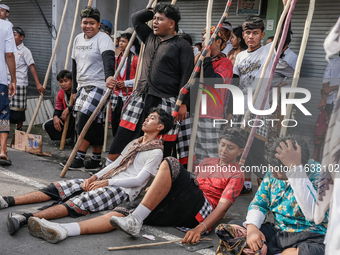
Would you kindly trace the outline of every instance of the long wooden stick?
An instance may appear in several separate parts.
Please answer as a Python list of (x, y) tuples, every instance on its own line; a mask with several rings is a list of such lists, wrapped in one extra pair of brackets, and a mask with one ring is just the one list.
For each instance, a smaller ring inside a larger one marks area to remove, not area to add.
[[(108, 88), (103, 96), (101, 100), (87, 122), (78, 138), (78, 140), (69, 158), (60, 175), (60, 177), (64, 177), (76, 154), (76, 153), (80, 146), (89, 128), (101, 109), (104, 105), (110, 95), (112, 91), (113, 90)], [(122, 68), (129, 53), (131, 47), (136, 37), (136, 33), (135, 30), (123, 55), (120, 63), (117, 69), (113, 78), (116, 80)], [(149, 2), (146, 8), (150, 7), (154, 0), (149, 0)]]
[[(305, 24), (305, 26), (302, 40), (298, 57), (295, 72), (294, 71), (293, 81), (291, 87), (295, 89), (298, 85), (298, 80), (299, 80), (302, 63), (304, 56), (306, 48), (310, 30), (312, 20), (314, 12), (315, 6), (315, 0), (310, 0), (309, 10)], [(292, 106), (291, 104), (287, 106), (286, 113), (283, 120), (288, 119), (290, 118), (291, 110), (292, 110)], [(282, 125), (280, 133), (280, 136), (285, 136), (287, 131), (287, 127)], [(289, 99), (293, 99), (295, 95), (295, 93), (290, 93), (289, 95)]]
[[(64, 7), (62, 16), (58, 33), (55, 44), (49, 64), (46, 72), (44, 81), (43, 86), (46, 89), (47, 84), (53, 61), (57, 49), (61, 34), (61, 32), (63, 25), (65, 17), (68, 4), (69, 0), (66, 0)], [(33, 126), (33, 124), (36, 118), (39, 111), (39, 109), (43, 99), (43, 94), (41, 94), (39, 98), (39, 100), (32, 118), (26, 133), (29, 134)]]
[[(280, 35), (281, 30), (284, 20), (289, 9), (289, 4), (288, 1), (282, 13), (277, 26), (273, 41), (269, 52), (265, 63), (262, 70), (256, 89), (254, 93), (253, 100), (253, 104), (254, 106), (257, 99), (259, 93), (264, 79), (266, 74), (266, 71), (271, 60)], [(242, 122), (247, 121), (250, 115), (250, 111), (248, 107), (246, 114), (245, 114)]]
[[(104, 127), (104, 142), (102, 150), (104, 152), (106, 151), (107, 143), (108, 130), (109, 116), (111, 103), (109, 101), (106, 108), (105, 129)], [(118, 16), (120, 4), (120, 0), (117, 0), (116, 11), (115, 15), (114, 28), (114, 44), (116, 43), (117, 35), (117, 30)]]
[[(128, 249), (139, 248), (155, 246), (169, 244), (178, 242), (182, 242), (184, 240), (182, 239), (175, 239), (175, 240), (160, 242), (155, 243), (141, 244), (137, 245), (133, 245), (118, 247), (108, 247), (107, 249), (110, 251), (119, 250)], [(202, 241), (212, 241), (212, 239), (208, 238), (203, 238), (199, 240)]]
[[(278, 48), (269, 75), (264, 94), (262, 98), (260, 106), (260, 110), (263, 110), (266, 102), (274, 75), (276, 67), (282, 51), (288, 31), (290, 22), (297, 0), (291, 0), (293, 1), (288, 0), (287, 4), (290, 8), (285, 22), (284, 27)], [(255, 119), (255, 123), (252, 128), (250, 133), (245, 147), (240, 160), (239, 165), (244, 166), (245, 162), (251, 146), (254, 139), (255, 135), (258, 125), (260, 117), (258, 114)]]
[[(77, 0), (75, 14), (74, 18), (73, 25), (68, 46), (64, 69), (67, 70), (68, 68), (68, 64), (74, 35), (77, 19), (79, 8), (80, 0)], [(60, 146), (59, 150), (64, 150), (66, 138), (68, 130), (70, 119), (71, 114), (70, 112), (66, 119), (61, 139)], [(72, 93), (68, 104), (70, 107), (73, 103), (73, 98)]]
[(228, 0), (223, 14), (219, 22), (216, 27), (215, 31), (211, 36), (209, 42), (204, 49), (200, 57), (197, 62), (193, 71), (190, 78), (185, 86), (181, 88), (175, 107), (172, 113), (173, 117), (177, 117), (180, 107), (186, 95), (192, 86), (194, 86), (196, 78), (197, 78), (200, 71), (200, 68), (203, 61), (212, 43), (215, 39), (222, 26), (222, 24), (226, 19), (228, 16), (228, 12), (232, 3), (232, 0)]
[[(187, 170), (188, 171), (192, 172), (193, 164), (194, 149), (195, 145), (196, 138), (198, 126), (199, 116), (200, 106), (202, 95), (202, 89), (198, 89), (196, 101), (195, 106), (194, 115), (191, 133), (189, 145), (189, 152)], [(209, 44), (210, 37), (212, 9), (213, 5), (213, 0), (209, 0), (208, 3), (206, 17), (206, 26), (205, 41), (205, 45)], [(199, 88), (203, 88), (202, 84), (204, 79), (203, 76), (203, 63), (202, 63), (200, 77), (200, 81)]]

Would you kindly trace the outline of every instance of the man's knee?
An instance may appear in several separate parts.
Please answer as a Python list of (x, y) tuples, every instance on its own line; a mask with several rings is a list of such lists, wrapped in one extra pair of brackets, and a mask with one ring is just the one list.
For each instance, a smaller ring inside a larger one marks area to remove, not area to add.
[(161, 164), (159, 169), (165, 171), (170, 171), (170, 175), (171, 175), (172, 182), (179, 176), (181, 168), (181, 165), (177, 159), (173, 157), (166, 157)]

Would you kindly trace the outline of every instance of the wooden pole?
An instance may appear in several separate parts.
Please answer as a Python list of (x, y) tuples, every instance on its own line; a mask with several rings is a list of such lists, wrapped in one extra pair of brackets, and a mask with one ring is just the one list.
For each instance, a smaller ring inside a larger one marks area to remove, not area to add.
[[(46, 72), (44, 81), (43, 86), (46, 89), (47, 84), (53, 61), (54, 57), (56, 53), (57, 48), (60, 38), (63, 25), (65, 17), (68, 4), (69, 0), (66, 0), (59, 28), (58, 33), (55, 44), (49, 64)], [(36, 118), (39, 111), (39, 109), (43, 99), (43, 94), (41, 94), (37, 105), (28, 128), (26, 132), (28, 134), (30, 133), (34, 122)]]
[[(288, 13), (289, 7), (291, 0), (289, 0), (286, 5), (283, 12), (282, 13), (277, 26), (273, 41), (265, 63), (262, 70), (256, 89), (254, 93), (253, 100), (253, 105), (255, 105), (259, 92), (266, 74), (266, 71), (271, 60), (280, 35), (281, 29), (285, 18), (287, 13)], [(247, 121), (250, 115), (250, 112), (249, 107), (244, 117), (242, 122)]]
[[(109, 115), (110, 111), (110, 107), (111, 103), (109, 101), (106, 108), (105, 129), (104, 127), (104, 142), (102, 150), (104, 152), (106, 151), (107, 143), (108, 129)], [(117, 0), (116, 11), (115, 15), (114, 30), (114, 44), (116, 44), (117, 34), (117, 30), (118, 16), (120, 4), (120, 0)]]
[[(204, 82), (203, 71), (203, 64), (202, 62), (200, 77), (200, 82), (196, 100), (195, 105), (194, 116), (193, 120), (191, 133), (189, 145), (189, 152), (187, 170), (188, 171), (192, 172), (195, 142), (197, 133), (199, 117), (201, 99), (202, 97), (202, 90), (203, 86), (202, 83)], [(211, 18), (212, 14), (213, 0), (209, 0), (208, 3), (206, 17), (206, 26), (205, 41), (205, 45), (208, 45), (210, 38)]]
[[(302, 63), (304, 56), (308, 40), (311, 24), (314, 12), (315, 6), (315, 0), (310, 0), (309, 10), (308, 13), (305, 24), (304, 32), (302, 40), (298, 57), (296, 67), (293, 78), (293, 81), (291, 87), (295, 89), (298, 85), (298, 80), (299, 80)], [(291, 104), (287, 106), (286, 113), (283, 120), (288, 119), (290, 118), (291, 110), (292, 110), (292, 106)], [(287, 127), (282, 125), (280, 133), (280, 136), (285, 136), (287, 131)], [(295, 95), (295, 93), (290, 93), (289, 95), (289, 99), (293, 99)]]
[[(118, 247), (108, 247), (107, 249), (110, 251), (119, 250), (128, 249), (139, 248), (155, 246), (169, 244), (178, 242), (182, 242), (184, 240), (182, 239), (176, 239), (174, 240), (161, 242), (151, 243), (145, 244), (133, 245)], [(208, 238), (203, 238), (199, 240), (202, 241), (212, 241), (212, 239)]]
[[(264, 94), (262, 98), (260, 106), (260, 110), (263, 110), (267, 99), (273, 78), (277, 64), (281, 54), (285, 41), (289, 27), (290, 22), (297, 0), (291, 0), (293, 1), (288, 0), (287, 4), (290, 8), (288, 14), (286, 18), (284, 27), (282, 33), (282, 34), (275, 58), (274, 59), (273, 64), (270, 71)], [(245, 147), (240, 160), (239, 165), (244, 166), (245, 162), (255, 135), (259, 120), (260, 116), (258, 114), (255, 119), (256, 119), (255, 123), (252, 128), (250, 133)]]
[[(94, 111), (85, 125), (80, 135), (79, 134), (78, 140), (69, 158), (60, 175), (60, 177), (64, 177), (76, 154), (76, 153), (80, 146), (89, 128), (101, 109), (104, 105), (110, 95), (112, 91), (112, 89), (107, 89), (101, 100)], [(135, 30), (123, 55), (120, 63), (117, 69), (113, 78), (116, 80), (120, 72), (129, 53), (129, 51), (132, 45), (134, 40), (136, 37), (136, 33)], [(154, 0), (149, 0), (149, 2), (146, 8), (150, 7)]]
[[(75, 30), (79, 8), (80, 0), (77, 0), (75, 14), (74, 18), (73, 25), (68, 46), (64, 69), (67, 70), (68, 68), (68, 63), (70, 55), (72, 45), (73, 41), (73, 38)], [(70, 117), (71, 113), (70, 112), (66, 119), (64, 126), (63, 132), (62, 134), (60, 146), (59, 150), (64, 150), (67, 133), (69, 125)], [(69, 102), (69, 106), (73, 104), (73, 98), (72, 93)]]

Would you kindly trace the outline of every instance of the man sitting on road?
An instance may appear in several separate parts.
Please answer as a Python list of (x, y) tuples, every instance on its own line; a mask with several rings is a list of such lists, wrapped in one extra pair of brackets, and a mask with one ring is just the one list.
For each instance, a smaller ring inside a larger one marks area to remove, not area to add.
[(146, 184), (151, 175), (155, 176), (159, 165), (163, 157), (163, 141), (157, 138), (159, 134), (165, 134), (172, 128), (174, 121), (171, 115), (162, 109), (153, 108), (143, 124), (144, 136), (134, 140), (126, 146), (121, 156), (114, 162), (87, 180), (83, 179), (77, 179), (55, 182), (51, 183), (48, 187), (42, 189), (31, 193), (15, 197), (0, 197), (0, 208), (5, 208), (10, 206), (42, 202), (50, 200), (57, 200), (58, 204), (33, 214), (29, 213), (18, 214), (14, 213), (9, 213), (7, 222), (8, 232), (12, 234), (16, 233), (22, 225), (26, 224), (29, 217), (33, 216), (46, 219), (54, 219), (67, 216), (78, 217), (93, 212), (112, 209), (123, 202), (132, 201), (137, 197), (142, 189)]
[[(51, 243), (56, 243), (70, 236), (111, 232), (116, 226), (134, 237), (138, 236), (144, 220), (147, 225), (168, 226), (180, 226), (182, 230), (189, 230), (184, 239), (183, 243), (193, 243), (198, 241), (201, 235), (211, 228), (219, 219), (223, 217), (230, 207), (235, 201), (243, 186), (244, 178), (244, 173), (240, 171), (236, 158), (242, 154), (246, 141), (245, 131), (238, 129), (228, 129), (221, 137), (219, 144), (219, 158), (205, 158), (196, 169), (197, 175), (197, 180), (173, 157), (166, 158), (160, 166), (156, 176), (149, 189), (141, 202), (129, 202), (117, 207), (113, 211), (101, 216), (77, 223), (58, 224), (34, 217), (30, 218), (28, 224), (30, 232), (33, 236), (42, 238)], [(209, 169), (216, 169), (209, 173)]]

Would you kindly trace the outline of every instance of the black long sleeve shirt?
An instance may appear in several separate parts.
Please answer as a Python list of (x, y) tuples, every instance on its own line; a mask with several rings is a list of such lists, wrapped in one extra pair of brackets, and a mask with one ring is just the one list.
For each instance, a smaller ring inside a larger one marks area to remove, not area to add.
[[(170, 38), (162, 41), (159, 36), (154, 35), (153, 30), (145, 23), (153, 18), (154, 12), (145, 9), (137, 12), (132, 15), (132, 22), (139, 38), (145, 43), (145, 48), (140, 79), (137, 85), (137, 91), (142, 92), (147, 86), (149, 94), (162, 98), (177, 97), (181, 88), (187, 83), (194, 67), (194, 57), (192, 49), (189, 43), (183, 39), (176, 36)], [(182, 103), (184, 104), (189, 105), (189, 92)]]

